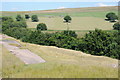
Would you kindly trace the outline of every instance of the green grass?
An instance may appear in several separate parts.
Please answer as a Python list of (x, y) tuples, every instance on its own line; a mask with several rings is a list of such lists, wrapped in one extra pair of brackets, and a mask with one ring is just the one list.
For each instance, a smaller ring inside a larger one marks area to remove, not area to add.
[[(46, 60), (46, 63), (36, 64), (26, 65), (22, 63), (19, 59), (12, 54), (6, 49), (1, 47), (3, 51), (3, 54), (0, 54), (3, 58), (3, 77), (18, 78), (117, 78), (118, 73), (118, 69), (111, 66), (113, 64), (117, 64), (118, 62), (118, 60), (109, 58), (107, 57), (99, 57), (86, 54), (79, 51), (75, 51), (66, 49), (58, 48), (51, 46), (44, 46), (26, 43), (21, 42), (18, 40), (16, 41), (19, 41), (22, 46), (21, 49), (28, 49), (41, 57)], [(64, 15), (69, 14), (72, 18), (73, 19), (71, 24), (69, 24), (70, 28), (70, 30), (75, 30), (78, 35), (78, 37), (83, 37), (90, 29), (91, 31), (94, 30), (96, 28), (102, 29), (108, 31), (108, 32), (112, 32), (113, 31), (112, 28), (113, 23), (111, 23), (104, 21), (105, 17), (105, 14), (109, 12), (113, 12), (117, 13), (117, 11), (113, 11), (108, 11), (88, 12), (83, 12), (57, 13), (30, 13), (30, 15), (36, 14), (39, 16), (40, 22), (31, 22), (31, 20), (27, 20), (28, 28), (32, 29), (30, 30), (35, 30), (37, 24), (42, 22), (47, 24), (48, 28), (48, 31), (42, 31), (51, 33), (53, 32), (66, 30), (67, 26), (64, 22), (63, 24), (63, 17), (58, 17), (61, 15), (66, 16)], [(6, 12), (2, 14), (4, 15), (2, 16), (11, 16), (15, 18), (17, 14), (21, 14), (19, 13), (14, 13)], [(48, 18), (48, 14), (49, 16), (53, 16), (53, 18)], [(17, 46), (19, 45), (12, 44), (11, 45)], [(24, 13), (21, 13), (22, 16), (24, 16)]]
[[(106, 30), (111, 30), (114, 28), (112, 27), (114, 23), (110, 23), (110, 22), (104, 20), (104, 18), (89, 17), (72, 17), (72, 20), (70, 24), (69, 25), (70, 30), (94, 30), (96, 28)], [(41, 23), (45, 23), (47, 26), (49, 31), (50, 30), (66, 30), (67, 28), (67, 24), (63, 22), (63, 18), (59, 17), (50, 18), (44, 17), (39, 17), (39, 20), (41, 21), (37, 22), (31, 22), (31, 20), (27, 20), (28, 29), (29, 28), (36, 28), (37, 26), (37, 24)]]
[(24, 66), (24, 63), (22, 62), (16, 57), (12, 54), (5, 48), (2, 46), (2, 77), (6, 77), (6, 78), (10, 77), (14, 74), (20, 72)]
[[(30, 16), (34, 15), (38, 15), (40, 17), (44, 17), (53, 16), (54, 17), (59, 16), (63, 15), (61, 16), (69, 15), (73, 17), (96, 17), (103, 18), (106, 16), (104, 15), (110, 12), (113, 12), (117, 14), (118, 14), (118, 11), (112, 10), (109, 11), (97, 11), (93, 12), (95, 11), (91, 12), (70, 12), (66, 13), (66, 12), (52, 13), (29, 13)], [(25, 13), (21, 13), (17, 12), (15, 13), (7, 12), (3, 12), (2, 16), (10, 16), (15, 18), (17, 14), (21, 14), (20, 15), (24, 16)]]
[[(25, 49), (23, 48), (28, 49), (36, 54), (40, 56), (47, 61), (45, 62), (47, 63), (34, 64), (28, 65), (24, 65), (18, 58), (13, 55), (3, 47), (3, 62), (4, 60), (3, 67), (3, 77), (18, 78), (99, 78), (117, 78), (118, 76), (117, 77), (118, 71), (117, 73), (117, 68), (113, 68), (112, 65), (113, 64), (117, 64), (117, 60), (116, 59), (112, 59), (107, 57), (100, 57), (94, 56), (87, 54), (84, 53), (84, 54), (79, 51), (70, 50), (59, 48), (47, 46), (44, 46), (27, 43), (20, 42), (19, 40), (16, 41), (19, 41), (22, 46), (22, 47), (20, 48)], [(14, 38), (13, 40), (15, 40)]]

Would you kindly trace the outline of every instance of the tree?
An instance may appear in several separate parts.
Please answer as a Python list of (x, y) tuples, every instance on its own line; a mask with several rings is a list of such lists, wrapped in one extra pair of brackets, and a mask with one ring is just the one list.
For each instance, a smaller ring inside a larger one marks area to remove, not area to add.
[(107, 13), (106, 16), (107, 19), (112, 22), (115, 22), (116, 19), (117, 21), (118, 17), (115, 13), (111, 12), (109, 13)]
[[(67, 24), (67, 26), (69, 22), (70, 23), (72, 19), (69, 15), (68, 15), (64, 17), (64, 22), (68, 23)], [(69, 26), (68, 25), (67, 30), (69, 30)]]
[(2, 22), (6, 21), (13, 22), (14, 21), (13, 18), (9, 17), (2, 17)]
[(27, 14), (25, 14), (25, 18), (28, 19), (31, 17)]
[(120, 23), (118, 22), (113, 25), (114, 30), (120, 30)]
[(47, 28), (46, 24), (42, 23), (39, 23), (37, 26), (37, 30), (47, 30)]
[(16, 18), (17, 21), (22, 21), (24, 19), (20, 16), (22, 15), (17, 15)]
[(2, 17), (2, 31), (4, 34), (4, 31), (10, 28), (11, 26), (12, 28), (12, 23), (14, 22), (13, 18), (9, 17)]
[(32, 15), (32, 19), (31, 17), (32, 21), (33, 22), (38, 22), (39, 20), (37, 16), (38, 15)]
[(17, 28), (19, 27), (15, 27), (7, 29), (4, 33), (10, 36), (18, 39), (23, 39), (21, 38), (27, 37), (31, 34), (31, 30), (26, 28), (20, 28), (22, 27)]
[(110, 57), (110, 56), (114, 56), (112, 54), (110, 55), (110, 50), (111, 52), (114, 48), (109, 47), (114, 45), (110, 45), (113, 44), (113, 36), (110, 34), (104, 31), (97, 29), (95, 31), (91, 31), (87, 34), (85, 36), (83, 39), (83, 41), (85, 44), (84, 43), (85, 47), (84, 48), (86, 52), (87, 52), (93, 55), (97, 55), (101, 56), (105, 55)]
[(10, 27), (17, 27), (26, 28), (27, 26), (26, 22), (25, 21), (21, 21), (17, 22), (19, 21), (13, 21), (15, 22), (11, 23), (12, 26)]

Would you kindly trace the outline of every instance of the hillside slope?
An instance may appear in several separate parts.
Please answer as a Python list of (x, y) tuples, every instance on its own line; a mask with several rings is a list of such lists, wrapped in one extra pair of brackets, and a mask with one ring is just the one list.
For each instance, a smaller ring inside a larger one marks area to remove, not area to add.
[(117, 11), (118, 10), (118, 6), (108, 6), (106, 7), (90, 7), (76, 8), (72, 8), (58, 9), (47, 10), (43, 10), (29, 11), (3, 11), (3, 14), (5, 12), (18, 13), (52, 13), (65, 12), (91, 12), (104, 11)]
[[(20, 41), (13, 38), (8, 38), (10, 39), (18, 41), (21, 45), (21, 49), (28, 49), (36, 54), (40, 56), (47, 61), (44, 63), (28, 65), (24, 65), (20, 63), (20, 64), (14, 66), (14, 63), (10, 62), (12, 60), (10, 59), (14, 60), (14, 57), (17, 63), (21, 62), (18, 60), (20, 59), (16, 60), (15, 56), (12, 58), (12, 55), (11, 58), (8, 57), (6, 62), (7, 53), (9, 55), (8, 51), (7, 50), (3, 48), (3, 51), (5, 55), (3, 55), (4, 61), (7, 65), (8, 62), (12, 66), (13, 63), (13, 68), (8, 66), (2, 68), (7, 72), (3, 72), (4, 73), (4, 77), (8, 75), (10, 76), (8, 77), (18, 78), (22, 77), (27, 78), (99, 78), (117, 78), (118, 76), (118, 60), (106, 57), (100, 56), (95, 56), (84, 53), (80, 51), (76, 51), (67, 49), (59, 48), (52, 46), (45, 46), (33, 44), (28, 43), (24, 43)], [(7, 67), (7, 71), (6, 69)], [(5, 73), (7, 73), (6, 75)], [(14, 71), (11, 71), (12, 70)]]

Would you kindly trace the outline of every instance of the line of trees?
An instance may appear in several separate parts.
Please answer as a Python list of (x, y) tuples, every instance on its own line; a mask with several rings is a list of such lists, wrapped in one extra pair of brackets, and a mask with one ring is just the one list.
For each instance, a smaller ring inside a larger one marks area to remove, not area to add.
[(113, 29), (116, 30), (120, 30), (120, 22), (117, 22), (118, 20), (119, 18), (115, 13), (111, 12), (109, 13), (107, 13), (106, 16), (107, 19), (105, 20), (112, 22), (116, 22), (114, 25), (113, 24)]
[[(91, 31), (88, 33), (82, 38), (77, 38), (77, 33), (76, 35), (75, 31), (71, 31), (69, 30), (60, 32), (52, 33), (45, 33), (41, 32), (41, 26), (46, 25), (44, 24), (39, 24), (39, 25), (35, 31), (31, 31), (31, 30), (25, 27), (21, 26), (18, 27), (18, 26), (21, 21), (17, 21), (16, 25), (15, 23), (16, 21), (9, 17), (3, 17), (2, 20), (3, 24), (2, 25), (3, 29), (3, 33), (18, 39), (22, 40), (23, 42), (27, 42), (42, 45), (53, 46), (57, 46), (57, 47), (70, 49), (75, 50), (81, 51), (85, 52), (89, 54), (101, 56), (106, 56), (118, 59), (120, 59), (120, 30), (116, 30), (116, 32), (108, 32), (97, 29), (94, 30), (96, 31)], [(12, 22), (12, 26), (11, 24)]]

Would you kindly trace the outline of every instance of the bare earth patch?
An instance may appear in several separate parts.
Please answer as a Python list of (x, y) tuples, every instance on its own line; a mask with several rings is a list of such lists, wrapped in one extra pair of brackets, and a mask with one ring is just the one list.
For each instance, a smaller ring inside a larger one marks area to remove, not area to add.
[[(16, 41), (12, 40), (14, 41), (10, 40), (2, 40), (4, 41), (0, 41), (0, 45), (1, 44), (7, 49), (14, 55), (17, 57), (26, 64), (32, 64), (43, 63), (46, 61), (43, 59), (39, 56), (33, 53), (27, 49), (20, 49), (20, 48), (21, 45), (20, 44)], [(11, 43), (9, 42), (14, 43), (18, 45), (19, 44), (20, 46), (18, 46), (11, 45), (8, 43)], [(1, 39), (3, 39), (1, 37), (4, 37), (4, 39), (9, 37), (2, 35), (4, 36), (0, 35), (0, 40)]]

